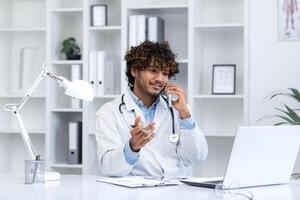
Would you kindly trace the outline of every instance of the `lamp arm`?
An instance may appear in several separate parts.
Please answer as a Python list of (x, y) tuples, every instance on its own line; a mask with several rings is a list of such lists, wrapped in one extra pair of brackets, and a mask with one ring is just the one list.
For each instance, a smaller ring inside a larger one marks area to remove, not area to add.
[(37, 78), (31, 86), (29, 90), (27, 91), (25, 95), (22, 99), (18, 104), (7, 104), (4, 109), (9, 111), (13, 110), (20, 111), (22, 108), (26, 103), (32, 94), (40, 84), (45, 78), (47, 76), (56, 80), (57, 80), (60, 85), (64, 80), (62, 77), (58, 76), (57, 76), (47, 69), (46, 67), (48, 63), (44, 62), (46, 63), (43, 63), (43, 68), (41, 72)]
[(21, 135), (24, 142), (26, 146), (32, 160), (39, 160), (40, 156), (36, 151), (32, 144), (28, 134), (28, 132), (27, 130), (20, 114), (19, 111), (15, 111), (13, 112), (16, 117), (20, 127), (21, 131)]
[(57, 80), (58, 82), (62, 82), (63, 80), (62, 78), (55, 75), (50, 71), (46, 68), (47, 64), (48, 63), (43, 63), (43, 68), (41, 72), (30, 88), (22, 99), (18, 104), (8, 104), (4, 105), (4, 110), (11, 112), (16, 116), (19, 126), (21, 130), (21, 135), (24, 142), (32, 160), (37, 160), (41, 157), (40, 156), (36, 151), (32, 144), (28, 134), (28, 132), (22, 118), (20, 114), (20, 112), (23, 107), (29, 99), (32, 94), (40, 84), (45, 78), (47, 76)]
[(28, 100), (29, 98), (39, 85), (44, 79), (47, 74), (47, 70), (45, 69), (43, 69), (39, 76), (37, 78), (32, 85), (20, 102), (16, 105), (16, 110), (19, 111), (20, 111), (25, 104)]

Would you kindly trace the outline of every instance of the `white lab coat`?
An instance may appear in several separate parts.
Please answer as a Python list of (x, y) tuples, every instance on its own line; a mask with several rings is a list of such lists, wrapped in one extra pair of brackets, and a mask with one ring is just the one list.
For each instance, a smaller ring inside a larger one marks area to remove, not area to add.
[(191, 130), (185, 129), (180, 129), (178, 112), (173, 108), (174, 112), (176, 132), (180, 138), (179, 142), (174, 144), (170, 142), (168, 138), (172, 132), (172, 118), (169, 109), (165, 100), (161, 97), (156, 109), (154, 118), (155, 126), (155, 137), (140, 150), (140, 156), (137, 162), (133, 165), (128, 164), (124, 155), (124, 147), (130, 138), (130, 133), (129, 126), (134, 123), (135, 115), (132, 109), (136, 111), (136, 116), (142, 116), (142, 122), (145, 122), (143, 113), (133, 100), (128, 91), (124, 96), (124, 102), (126, 106), (121, 107), (123, 115), (119, 112), (119, 106), (121, 103), (121, 96), (110, 102), (103, 105), (97, 112), (96, 127), (96, 131), (97, 151), (100, 168), (102, 175), (109, 176), (119, 176), (134, 175), (163, 177), (175, 177), (192, 176), (192, 164), (206, 160), (208, 150), (207, 143), (205, 138), (197, 124), (195, 128)]

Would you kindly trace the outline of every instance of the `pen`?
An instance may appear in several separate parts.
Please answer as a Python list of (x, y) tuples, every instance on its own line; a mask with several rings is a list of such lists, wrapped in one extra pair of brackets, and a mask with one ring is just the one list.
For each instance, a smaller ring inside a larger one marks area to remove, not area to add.
[(39, 165), (40, 155), (37, 155), (35, 161), (35, 165), (33, 177), (32, 182), (33, 184), (35, 181), (37, 172)]

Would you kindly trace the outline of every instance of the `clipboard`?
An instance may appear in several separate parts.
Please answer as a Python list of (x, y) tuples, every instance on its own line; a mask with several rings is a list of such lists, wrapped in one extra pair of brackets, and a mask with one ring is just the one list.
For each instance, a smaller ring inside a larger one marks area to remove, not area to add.
[(138, 188), (153, 187), (172, 186), (176, 186), (182, 183), (178, 180), (168, 180), (152, 178), (152, 179), (148, 177), (141, 177), (131, 176), (133, 177), (129, 177), (111, 178), (106, 178), (98, 179), (97, 182), (100, 182), (129, 188)]

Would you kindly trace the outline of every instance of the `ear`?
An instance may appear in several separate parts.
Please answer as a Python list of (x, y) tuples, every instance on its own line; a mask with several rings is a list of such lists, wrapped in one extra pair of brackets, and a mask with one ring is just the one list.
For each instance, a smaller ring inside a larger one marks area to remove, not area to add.
[(138, 70), (135, 68), (131, 68), (131, 73), (133, 77), (136, 77), (137, 73)]

